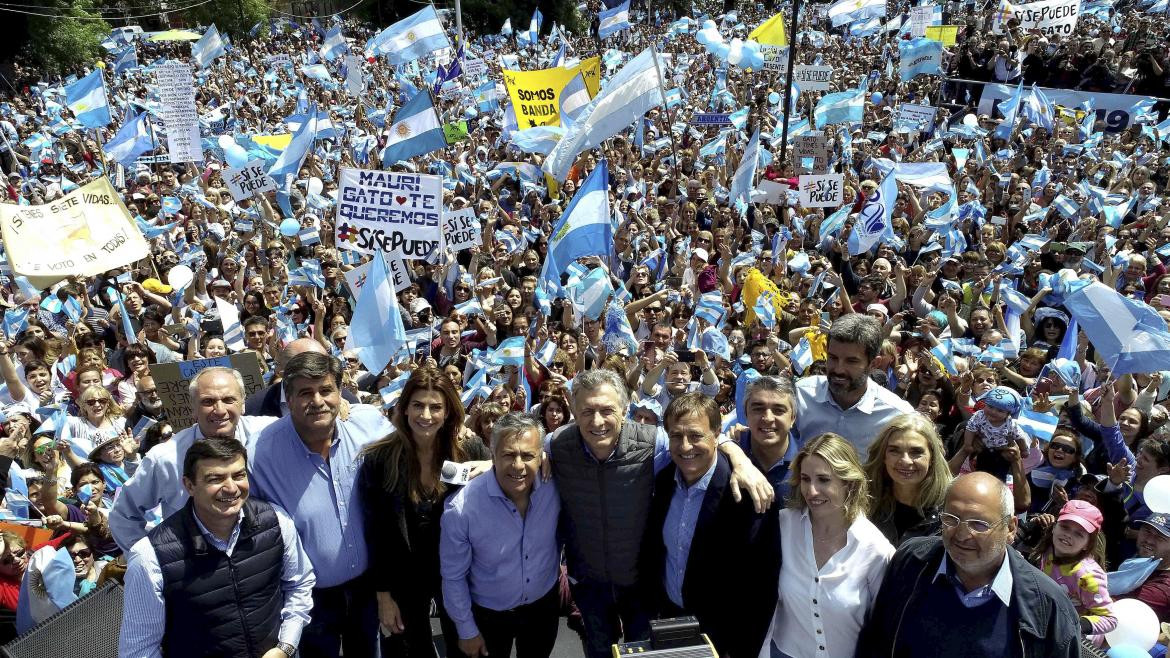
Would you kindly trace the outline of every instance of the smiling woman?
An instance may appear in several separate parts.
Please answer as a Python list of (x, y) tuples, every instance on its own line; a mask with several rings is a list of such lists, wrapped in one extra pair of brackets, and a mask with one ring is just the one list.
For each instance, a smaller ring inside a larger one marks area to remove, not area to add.
[(938, 514), (944, 501), (946, 487), (951, 478), (943, 447), (932, 423), (919, 413), (896, 416), (882, 431), (869, 448), (865, 471), (870, 484), (871, 520), (895, 547), (911, 538), (937, 534), (940, 528)]

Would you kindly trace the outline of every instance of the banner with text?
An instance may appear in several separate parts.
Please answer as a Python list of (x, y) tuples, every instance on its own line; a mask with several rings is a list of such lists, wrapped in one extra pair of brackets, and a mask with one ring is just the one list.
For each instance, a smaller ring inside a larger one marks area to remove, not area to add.
[(445, 248), (455, 252), (463, 250), (481, 243), (481, 224), (475, 213), (473, 208), (464, 208), (460, 210), (444, 214), (444, 224), (443, 231)]
[(843, 174), (824, 174), (822, 175), (801, 175), (798, 182), (800, 206), (804, 208), (839, 208), (843, 202)]
[(505, 85), (513, 105), (519, 129), (550, 125), (560, 125), (560, 95), (564, 88), (579, 72), (592, 99), (596, 95), (599, 87), (600, 58), (594, 56), (571, 68), (560, 67), (531, 71), (503, 70)]
[(795, 65), (793, 69), (793, 81), (801, 92), (814, 91), (829, 91), (834, 70), (832, 66), (803, 65)]
[(264, 387), (264, 380), (261, 374), (257, 353), (252, 352), (243, 352), (227, 356), (170, 363), (149, 365), (150, 373), (154, 380), (162, 402), (167, 421), (176, 432), (194, 424), (192, 405), (189, 394), (189, 385), (192, 378), (200, 371), (210, 367), (226, 367), (237, 371), (243, 379), (245, 398)]
[(442, 214), (442, 177), (402, 172), (377, 171), (342, 168), (337, 202), (336, 245), (369, 255), (378, 250), (408, 259), (422, 259), (437, 246)]
[[(1092, 100), (1098, 120), (1105, 123), (1105, 132), (1116, 133), (1125, 130), (1132, 120), (1132, 109), (1139, 101), (1155, 101), (1152, 97), (1132, 95), (1044, 88), (1040, 87), (1044, 94), (1056, 105), (1071, 108), (1081, 107), (1084, 102)], [(1017, 88), (1013, 85), (984, 84), (978, 107), (978, 113), (991, 115), (993, 109), (998, 103), (1011, 97)]]
[(1006, 18), (1013, 15), (1020, 21), (1020, 30), (1025, 32), (1037, 30), (1047, 35), (1071, 36), (1077, 24), (1081, 7), (1081, 0), (1041, 0), (1024, 4), (1014, 4), (1004, 1), (993, 17), (992, 31), (997, 34), (1003, 34), (1003, 24)]
[(167, 146), (171, 163), (203, 162), (198, 112), (196, 107), (192, 73), (189, 65), (173, 60), (169, 60), (155, 69), (161, 108), (161, 112), (167, 135)]
[(259, 158), (249, 162), (239, 169), (228, 169), (225, 173), (224, 179), (234, 199), (240, 201), (253, 197), (254, 195), (276, 190), (275, 182), (267, 173), (268, 165), (264, 160)]

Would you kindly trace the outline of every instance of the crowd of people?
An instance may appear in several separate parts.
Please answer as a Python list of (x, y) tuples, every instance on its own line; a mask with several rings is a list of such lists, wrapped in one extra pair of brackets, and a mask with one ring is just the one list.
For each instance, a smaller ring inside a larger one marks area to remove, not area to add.
[[(781, 8), (694, 6), (688, 18), (644, 2), (615, 35), (606, 5), (585, 3), (580, 33), (555, 25), (464, 36), (458, 56), (485, 64), (482, 75), (452, 74), (453, 47), (403, 62), (369, 47), (383, 29), (341, 16), (264, 22), (204, 63), (187, 43), (116, 31), (97, 67), (60, 76), (19, 64), (0, 98), (0, 181), (5, 204), (36, 208), (105, 177), (150, 247), (146, 258), (92, 275), (13, 271), (26, 257), (8, 246), (0, 270), (4, 335), (0, 343), (0, 473), (7, 473), (0, 544), (0, 606), (9, 638), (112, 582), (125, 587), (120, 656), (347, 656), (550, 656), (565, 618), (588, 658), (610, 657), (613, 644), (649, 640), (652, 620), (692, 616), (720, 656), (1074, 656), (1091, 646), (1121, 658), (1165, 653), (1170, 610), (1170, 161), (1170, 46), (1162, 3), (1092, 0), (1065, 32), (1028, 29), (1007, 3), (942, 4), (934, 25), (957, 26), (936, 74), (901, 75), (915, 8), (900, 2), (833, 28), (836, 5), (805, 5), (789, 35), (794, 66), (833, 67), (827, 90), (786, 89), (784, 66), (744, 67), (739, 43)], [(338, 237), (342, 168), (439, 174), (446, 209), (471, 208), (480, 230), (476, 243), (412, 259), (374, 337), (399, 340), (388, 364), (371, 356), (362, 285), (346, 274), (402, 255), (369, 256)], [(518, 124), (501, 71), (567, 67), (600, 56), (599, 96), (645, 48), (655, 50), (662, 101), (555, 175), (550, 148)], [(168, 60), (193, 63), (203, 161), (162, 163), (169, 137), (154, 72)], [(236, 199), (226, 179), (240, 153), (284, 166), (306, 120), (317, 125), (302, 159), (274, 192)], [(400, 137), (398, 109), (429, 93), (450, 143), (404, 161), (382, 160)], [(606, 239), (572, 245), (572, 262), (552, 261), (600, 171)], [(62, 90), (96, 70), (102, 78), (112, 120), (93, 130)], [(842, 174), (839, 207), (803, 207), (802, 174)], [(119, 132), (145, 114), (150, 147), (125, 160)], [(827, 108), (824, 96), (861, 89), (863, 108), (855, 115)], [(823, 169), (798, 149), (807, 136), (822, 138)], [(905, 104), (933, 109), (932, 122), (902, 122)], [(710, 29), (733, 45), (713, 48)]]

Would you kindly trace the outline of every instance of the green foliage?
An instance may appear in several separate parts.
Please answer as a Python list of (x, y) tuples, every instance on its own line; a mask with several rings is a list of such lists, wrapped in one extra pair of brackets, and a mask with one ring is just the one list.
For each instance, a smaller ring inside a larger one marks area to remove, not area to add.
[(28, 16), (29, 39), (26, 45), (30, 55), (44, 68), (51, 71), (63, 71), (78, 65), (91, 65), (106, 52), (99, 44), (110, 32), (111, 26), (103, 20), (92, 20), (102, 18), (95, 9), (92, 0), (43, 0), (42, 13), (60, 15), (56, 18), (37, 16)]
[(241, 35), (246, 36), (248, 32), (256, 23), (268, 20), (270, 13), (267, 2), (263, 0), (212, 0), (212, 1), (181, 13), (187, 25), (191, 26), (200, 25), (209, 26), (214, 23), (221, 33), (231, 35), (238, 42)]

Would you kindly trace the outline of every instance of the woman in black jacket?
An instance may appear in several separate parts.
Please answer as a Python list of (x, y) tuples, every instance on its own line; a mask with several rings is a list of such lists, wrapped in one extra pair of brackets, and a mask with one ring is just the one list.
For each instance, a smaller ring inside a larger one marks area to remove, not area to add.
[(436, 602), (446, 647), (457, 647), (458, 635), (442, 604), (439, 552), (440, 520), (446, 498), (458, 489), (439, 479), (445, 461), (460, 463), (491, 457), (479, 439), (463, 440), (464, 408), (451, 380), (434, 367), (422, 367), (411, 373), (392, 414), (395, 432), (366, 448), (357, 479), (366, 514), (366, 532), (383, 636), (382, 656), (436, 656), (429, 619), (431, 600)]
[(947, 486), (951, 478), (943, 447), (932, 422), (918, 412), (897, 416), (883, 428), (876, 440), (870, 444), (865, 469), (870, 486), (870, 519), (896, 548), (909, 538), (938, 534), (940, 527), (938, 514), (943, 504)]

